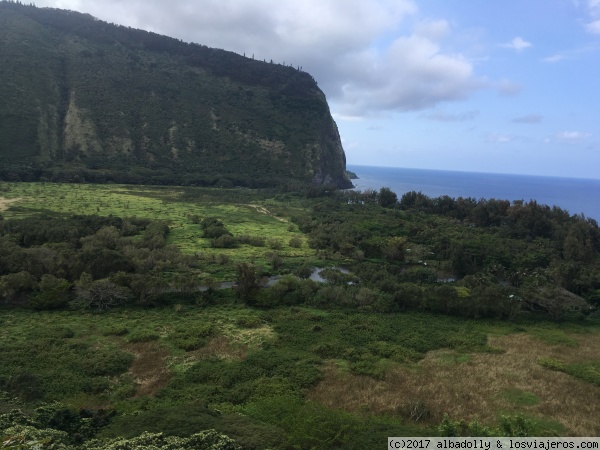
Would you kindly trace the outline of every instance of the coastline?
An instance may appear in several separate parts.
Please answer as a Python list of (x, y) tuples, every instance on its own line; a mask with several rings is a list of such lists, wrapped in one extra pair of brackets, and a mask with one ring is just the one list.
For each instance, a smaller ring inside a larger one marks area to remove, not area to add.
[(356, 173), (359, 178), (353, 181), (356, 190), (373, 189), (378, 190), (382, 187), (388, 187), (400, 197), (406, 192), (419, 191), (431, 197), (437, 197), (447, 195), (451, 197), (492, 198), (511, 201), (519, 200), (528, 201), (533, 200), (551, 207), (556, 206), (568, 211), (571, 215), (583, 213), (586, 217), (600, 221), (600, 206), (597, 201), (600, 196), (600, 180), (580, 178), (565, 178), (531, 175), (498, 174), (474, 172), (463, 172), (438, 170), (398, 168), (370, 166), (348, 165), (348, 169)]

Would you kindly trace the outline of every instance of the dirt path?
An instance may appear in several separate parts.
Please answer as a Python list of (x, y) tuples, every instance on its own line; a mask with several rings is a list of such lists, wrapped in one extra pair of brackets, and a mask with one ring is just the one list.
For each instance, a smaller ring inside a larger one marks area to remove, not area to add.
[(0, 197), (0, 211), (7, 210), (10, 204), (18, 201), (22, 199), (20, 198), (7, 199), (3, 197)]
[(246, 205), (252, 208), (253, 208), (258, 212), (265, 214), (281, 222), (286, 223), (289, 221), (285, 219), (278, 217), (269, 211), (264, 207), (259, 205), (253, 204)]

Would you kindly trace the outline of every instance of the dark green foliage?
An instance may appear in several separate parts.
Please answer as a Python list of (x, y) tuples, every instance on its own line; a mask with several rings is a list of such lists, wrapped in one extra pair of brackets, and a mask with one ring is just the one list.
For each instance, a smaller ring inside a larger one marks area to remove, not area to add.
[(294, 272), (296, 276), (300, 277), (298, 278), (306, 279), (310, 277), (313, 271), (313, 267), (308, 264), (304, 263)]
[[(574, 311), (585, 311), (585, 303), (560, 293), (554, 303), (538, 301), (540, 285), (566, 289), (577, 296), (593, 299), (600, 273), (600, 232), (596, 222), (579, 216), (572, 216), (557, 207), (551, 208), (534, 202), (454, 198), (446, 196), (434, 198), (416, 192), (405, 193), (399, 203), (399, 210), (381, 207), (378, 193), (368, 192), (343, 192), (311, 202), (311, 216), (294, 219), (299, 228), (309, 235), (309, 245), (327, 257), (350, 258), (355, 261), (351, 268), (360, 281), (370, 288), (392, 296), (393, 304), (382, 297), (373, 303), (380, 310), (415, 308), (479, 317), (487, 316), (513, 319), (523, 311), (544, 311), (557, 320)], [(320, 291), (314, 304), (352, 304), (344, 290), (329, 288)], [(455, 282), (462, 278), (470, 291), (457, 292), (434, 288), (437, 282)], [(467, 281), (472, 276), (486, 283)], [(405, 283), (422, 285), (419, 290)]]
[(284, 65), (257, 61), (229, 52), (100, 21), (86, 14), (1, 1), (0, 6), (0, 53), (4, 56), (0, 74), (0, 179), (30, 181), (104, 182), (194, 185), (224, 187), (326, 184), (342, 187), (352, 186), (345, 172), (345, 159), (339, 136), (324, 95), (309, 74)]
[(211, 242), (211, 246), (215, 248), (236, 248), (238, 245), (238, 240), (232, 236), (228, 234), (222, 234)]
[(84, 440), (92, 437), (101, 429), (109, 424), (111, 419), (115, 415), (115, 411), (111, 410), (99, 410), (81, 409), (78, 411), (67, 407), (60, 403), (56, 402), (51, 404), (45, 404), (35, 409), (35, 413), (33, 417), (34, 424), (37, 428), (42, 429), (48, 428), (68, 433), (71, 442), (75, 444), (81, 444)]
[(225, 235), (231, 236), (231, 233), (227, 229), (223, 223), (219, 220), (213, 217), (202, 219), (201, 226), (203, 233), (202, 237), (215, 239)]
[(344, 411), (329, 409), (315, 402), (303, 402), (295, 396), (272, 396), (263, 398), (251, 403), (244, 408), (244, 413), (265, 422), (275, 424), (286, 432), (286, 444), (280, 448), (308, 448), (322, 450), (334, 448), (340, 448), (358, 450), (369, 448), (377, 448), (389, 436), (401, 436), (414, 435), (415, 431), (411, 426), (402, 425), (398, 422), (384, 418), (371, 418), (367, 419), (353, 415)]
[(121, 350), (114, 346), (94, 348), (76, 338), (72, 330), (62, 327), (43, 327), (38, 330), (29, 330), (24, 336), (30, 342), (27, 346), (27, 351), (23, 352), (23, 344), (18, 341), (3, 345), (3, 364), (0, 368), (0, 390), (4, 390), (28, 402), (63, 399), (81, 392), (96, 392), (109, 388), (104, 377), (118, 375), (127, 370), (133, 359), (132, 355)]
[(105, 349), (100, 349), (93, 352), (93, 359), (89, 359), (82, 364), (82, 369), (85, 374), (91, 377), (98, 376), (112, 376), (120, 374), (124, 372), (128, 369), (134, 358), (132, 354), (120, 351), (115, 348), (109, 348)]
[[(183, 270), (198, 262), (181, 254), (178, 248), (165, 244), (170, 228), (163, 222), (152, 222), (145, 220), (90, 216), (75, 216), (71, 218), (59, 218), (32, 216), (21, 219), (4, 220), (0, 225), (0, 248), (6, 251), (0, 253), (0, 302), (8, 304), (28, 304), (37, 309), (53, 309), (65, 307), (69, 303), (74, 307), (101, 311), (133, 301), (143, 304), (151, 304), (157, 301), (159, 296), (170, 289), (169, 282), (162, 276), (156, 276), (155, 270)], [(172, 283), (179, 289), (178, 278), (174, 277)], [(142, 232), (141, 239), (134, 234)], [(47, 238), (51, 243), (44, 243)]]
[(40, 310), (45, 309), (55, 309), (63, 307), (69, 302), (69, 295), (70, 283), (66, 280), (50, 274), (44, 274), (41, 277), (38, 287), (39, 291), (34, 294), (31, 299), (30, 302), (33, 308)]
[(246, 244), (255, 247), (264, 247), (266, 244), (266, 238), (265, 238), (261, 236), (241, 235), (237, 235), (236, 238), (239, 244)]
[(245, 303), (251, 306), (256, 303), (256, 296), (260, 289), (260, 282), (258, 274), (255, 267), (247, 263), (242, 263), (237, 265), (236, 270), (237, 272), (235, 289), (240, 299)]
[(142, 429), (154, 433), (161, 432), (168, 436), (188, 436), (196, 432), (200, 429), (213, 428), (219, 421), (218, 414), (198, 404), (189, 404), (184, 408), (159, 408), (149, 411), (142, 411), (138, 414), (133, 416), (121, 416), (114, 419), (110, 426), (103, 431), (101, 436), (107, 438), (117, 437), (132, 438), (139, 434), (138, 430)]
[[(129, 289), (119, 286), (108, 280), (103, 280), (93, 281), (90, 275), (84, 273), (77, 284), (75, 298), (71, 305), (83, 309), (94, 309), (99, 311), (103, 311), (124, 304), (127, 299), (131, 296)], [(90, 278), (84, 278), (86, 274)]]
[(202, 323), (198, 324), (194, 324), (193, 328), (177, 330), (174, 336), (169, 338), (170, 342), (177, 347), (185, 351), (191, 351), (203, 347), (207, 343), (209, 338), (215, 333), (214, 326), (209, 323)]
[(387, 187), (380, 188), (378, 195), (378, 201), (379, 205), (385, 208), (389, 208), (395, 206), (397, 202), (397, 195)]
[(561, 361), (549, 358), (544, 358), (539, 361), (539, 364), (549, 369), (566, 373), (574, 377), (595, 385), (600, 386), (600, 362), (578, 363), (565, 363)]
[(36, 278), (27, 271), (22, 271), (17, 273), (11, 273), (0, 277), (0, 297), (2, 297), (7, 304), (24, 303), (30, 294), (37, 288), (38, 284)]

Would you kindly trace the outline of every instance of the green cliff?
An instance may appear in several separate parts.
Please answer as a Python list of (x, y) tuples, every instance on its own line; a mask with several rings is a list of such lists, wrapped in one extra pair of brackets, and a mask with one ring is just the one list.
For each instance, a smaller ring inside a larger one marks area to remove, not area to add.
[(256, 186), (325, 184), (343, 188), (352, 186), (345, 172), (345, 157), (338, 132), (323, 93), (309, 74), (295, 68), (247, 58), (234, 53), (210, 48), (147, 32), (107, 23), (77, 12), (29, 6), (3, 1), (0, 6), (0, 178), (9, 180), (106, 181), (141, 183)]

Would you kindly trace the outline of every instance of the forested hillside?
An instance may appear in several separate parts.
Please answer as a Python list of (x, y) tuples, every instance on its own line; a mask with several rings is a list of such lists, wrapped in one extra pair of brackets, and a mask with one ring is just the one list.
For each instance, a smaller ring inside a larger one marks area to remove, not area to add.
[(259, 61), (229, 52), (100, 21), (86, 14), (1, 1), (0, 10), (0, 177), (7, 180), (114, 181), (131, 183), (262, 186), (284, 184), (322, 184), (346, 188), (351, 185), (345, 173), (345, 158), (336, 125), (332, 118), (324, 95), (310, 75), (300, 69), (266, 61)]

